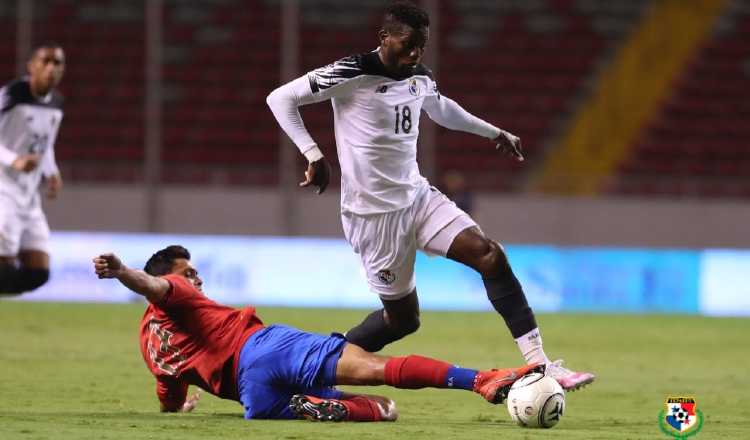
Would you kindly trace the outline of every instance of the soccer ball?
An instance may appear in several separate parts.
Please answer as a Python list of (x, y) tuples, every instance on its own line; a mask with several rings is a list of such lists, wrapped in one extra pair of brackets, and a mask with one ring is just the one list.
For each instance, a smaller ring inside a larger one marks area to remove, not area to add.
[(531, 428), (551, 428), (557, 424), (564, 412), (565, 404), (564, 391), (555, 379), (540, 373), (530, 373), (521, 378), (512, 385), (507, 398), (507, 408), (512, 419), (521, 426)]

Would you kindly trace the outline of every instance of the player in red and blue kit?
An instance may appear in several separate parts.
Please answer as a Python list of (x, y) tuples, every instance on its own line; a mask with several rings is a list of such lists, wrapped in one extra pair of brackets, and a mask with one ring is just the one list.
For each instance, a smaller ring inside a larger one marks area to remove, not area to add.
[(399, 388), (416, 389), (429, 387), (464, 389), (478, 393), (491, 403), (501, 403), (516, 380), (531, 371), (544, 371), (544, 365), (528, 365), (518, 368), (479, 371), (455, 366), (445, 362), (420, 356), (387, 357), (370, 353), (350, 343), (341, 335), (322, 336), (279, 325), (264, 326), (253, 307), (237, 309), (221, 305), (207, 298), (202, 291), (202, 281), (190, 260), (190, 254), (184, 247), (175, 245), (158, 251), (148, 261), (143, 271), (127, 268), (115, 254), (103, 254), (93, 259), (95, 272), (101, 278), (114, 278), (149, 301), (140, 326), (141, 350), (145, 362), (157, 381), (156, 390), (163, 412), (188, 412), (197, 405), (198, 395), (187, 397), (189, 385), (197, 386), (219, 397), (241, 402), (247, 419), (286, 419), (302, 417), (322, 421), (392, 421), (398, 418), (394, 402), (383, 396), (344, 393), (336, 389), (334, 385), (388, 385)]

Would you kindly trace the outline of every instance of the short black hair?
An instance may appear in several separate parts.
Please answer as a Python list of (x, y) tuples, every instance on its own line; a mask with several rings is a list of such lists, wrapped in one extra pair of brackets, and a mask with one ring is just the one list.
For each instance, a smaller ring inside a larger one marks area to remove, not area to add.
[(32, 50), (29, 59), (34, 58), (40, 49), (63, 49), (62, 45), (55, 41), (45, 41), (41, 43), (36, 45)]
[(189, 252), (185, 247), (178, 245), (172, 245), (160, 250), (151, 256), (144, 267), (145, 272), (153, 276), (162, 276), (170, 273), (176, 259), (183, 259), (190, 260), (191, 257)]
[(429, 26), (429, 17), (426, 11), (417, 6), (413, 3), (409, 1), (395, 1), (389, 5), (385, 13), (383, 23), (383, 29), (390, 32), (396, 30), (397, 26), (404, 24), (408, 25), (415, 30), (422, 29)]

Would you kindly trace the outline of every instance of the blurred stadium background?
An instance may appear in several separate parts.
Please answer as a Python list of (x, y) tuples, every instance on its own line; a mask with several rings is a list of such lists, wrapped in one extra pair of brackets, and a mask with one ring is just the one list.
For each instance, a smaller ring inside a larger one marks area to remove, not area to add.
[[(750, 313), (750, 297), (739, 279), (750, 263), (748, 226), (750, 218), (750, 2), (740, 0), (642, 1), (557, 0), (513, 1), (428, 1), (422, 2), (432, 16), (432, 36), (425, 62), (434, 69), (442, 91), (476, 114), (523, 137), (526, 159), (521, 165), (500, 155), (485, 140), (424, 123), (420, 148), (422, 173), (455, 197), (471, 199), (472, 212), (487, 233), (510, 246), (515, 267), (544, 310), (574, 309), (699, 312), (707, 297), (729, 312)], [(62, 86), (67, 112), (55, 150), (67, 185), (61, 199), (45, 208), (55, 233), (52, 282), (29, 298), (69, 298), (74, 286), (88, 281), (81, 246), (116, 249), (113, 232), (292, 237), (323, 237), (314, 243), (280, 239), (245, 265), (247, 280), (218, 286), (221, 291), (248, 290), (237, 300), (281, 299), (266, 288), (245, 286), (256, 282), (296, 292), (313, 271), (298, 274), (299, 283), (287, 285), (257, 260), (287, 248), (287, 266), (322, 252), (344, 265), (321, 305), (371, 304), (363, 282), (356, 276), (357, 261), (343, 242), (338, 211), (337, 175), (328, 193), (320, 197), (297, 188), (304, 161), (279, 129), (265, 103), (265, 96), (280, 83), (345, 55), (374, 49), (383, 1), (289, 0), (243, 1), (19, 0), (0, 3), (0, 25), (9, 31), (0, 43), (0, 69), (7, 81), (23, 71), (30, 48), (40, 41), (55, 40), (66, 48), (68, 67)], [(458, 308), (487, 307), (471, 273), (451, 284), (441, 262), (431, 262), (418, 271), (419, 280), (451, 298), (467, 283), (478, 288), (476, 303), (455, 300)], [(227, 247), (208, 247), (203, 257), (212, 280), (221, 281), (239, 265), (227, 267), (222, 261), (241, 260), (249, 242), (225, 240)], [(330, 104), (304, 107), (305, 123), (331, 159), (335, 157)], [(162, 236), (143, 236), (132, 257), (140, 264), (148, 251), (166, 242)], [(336, 290), (346, 289), (354, 297), (336, 304)], [(704, 252), (714, 248), (731, 248), (736, 252)], [(444, 300), (435, 307), (451, 308)]]
[[(488, 141), (423, 123), (419, 163), (424, 176), (457, 198), (472, 200), (472, 212), (487, 234), (508, 245), (511, 261), (538, 312), (631, 313), (633, 328), (646, 333), (612, 336), (650, 351), (654, 363), (674, 341), (659, 339), (653, 331), (692, 331), (697, 315), (750, 315), (750, 78), (750, 0), (422, 0), (433, 20), (426, 62), (435, 72), (441, 91), (477, 115), (522, 137), (527, 161), (519, 164), (498, 154)], [(92, 279), (89, 259), (99, 251), (114, 250), (139, 267), (153, 250), (180, 241), (192, 250), (214, 298), (227, 302), (290, 306), (369, 307), (377, 304), (359, 274), (358, 261), (343, 240), (339, 217), (338, 171), (327, 193), (319, 197), (296, 187), (305, 167), (301, 156), (281, 133), (264, 100), (278, 84), (346, 55), (374, 49), (383, 0), (5, 0), (0, 3), (0, 71), (3, 83), (22, 73), (31, 47), (47, 39), (61, 43), (67, 54), (67, 71), (61, 87), (66, 98), (65, 117), (55, 149), (66, 185), (60, 199), (45, 205), (52, 230), (52, 280), (39, 291), (21, 297), (28, 300), (132, 301), (132, 295)], [(488, 310), (480, 279), (449, 261), (419, 257), (417, 272), (421, 301), (428, 310)], [(329, 158), (336, 158), (330, 104), (303, 108), (306, 125)], [(715, 338), (738, 337), (745, 320), (701, 321), (706, 328), (722, 329)], [(604, 318), (599, 329), (589, 328), (567, 349), (586, 360), (586, 338), (609, 326)], [(549, 317), (556, 331), (569, 333), (573, 319)], [(748, 381), (734, 378), (721, 389), (735, 394)], [(713, 345), (709, 337), (698, 345), (679, 345), (695, 354)], [(618, 367), (583, 363), (585, 368), (616, 372)], [(729, 349), (719, 360), (735, 361), (743, 355)], [(621, 439), (651, 437), (651, 431), (630, 437), (625, 423)], [(634, 314), (680, 314), (660, 320)], [(625, 383), (612, 396), (625, 396), (630, 385)], [(579, 438), (616, 438), (591, 432)], [(565, 334), (547, 336), (565, 345)]]

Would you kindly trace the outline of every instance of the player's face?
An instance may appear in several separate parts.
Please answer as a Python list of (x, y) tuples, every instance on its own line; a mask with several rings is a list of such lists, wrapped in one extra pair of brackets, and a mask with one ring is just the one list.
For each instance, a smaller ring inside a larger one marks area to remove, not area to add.
[(198, 271), (192, 264), (189, 260), (185, 259), (176, 259), (173, 264), (172, 273), (185, 277), (189, 281), (196, 287), (196, 289), (202, 292), (202, 287), (203, 281), (198, 275)]
[(48, 48), (42, 47), (37, 50), (27, 66), (31, 79), (32, 84), (36, 90), (45, 94), (58, 85), (62, 79), (65, 68), (65, 56), (62, 48)]
[(410, 74), (418, 63), (420, 63), (423, 56), (425, 47), (429, 38), (429, 27), (415, 29), (408, 25), (404, 25), (395, 31), (388, 31), (382, 30), (379, 35), (381, 40), (381, 48), (383, 55), (384, 64), (389, 68), (403, 75)]

